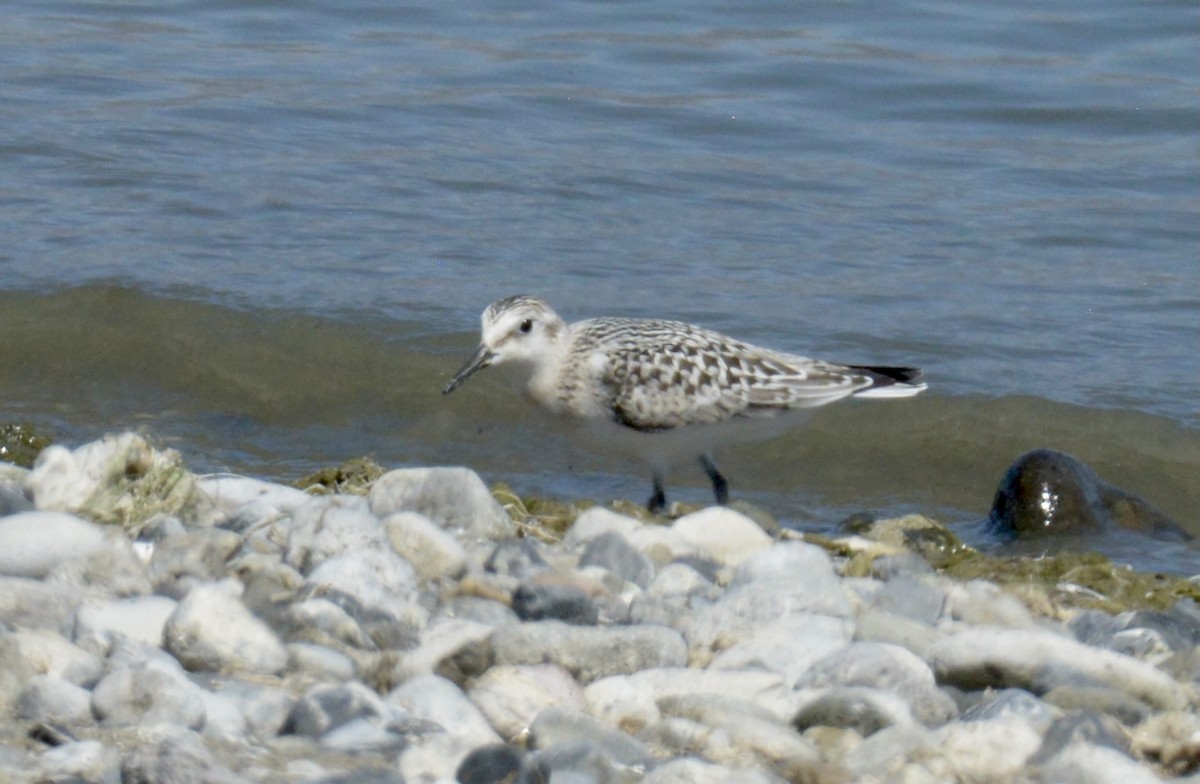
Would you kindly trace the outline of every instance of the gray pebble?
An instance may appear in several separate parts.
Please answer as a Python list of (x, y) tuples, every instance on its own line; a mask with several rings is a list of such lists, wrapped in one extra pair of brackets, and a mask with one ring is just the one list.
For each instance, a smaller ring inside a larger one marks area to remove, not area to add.
[(553, 582), (527, 582), (521, 584), (512, 597), (512, 607), (519, 619), (527, 621), (535, 621), (551, 619), (578, 625), (595, 625), (599, 618), (599, 608), (584, 589), (576, 585)]
[(595, 537), (588, 542), (579, 560), (579, 567), (596, 566), (603, 568), (627, 581), (644, 588), (650, 584), (654, 577), (654, 566), (648, 557), (633, 548), (621, 534), (614, 532), (608, 532)]
[(556, 663), (570, 672), (576, 679), (585, 684), (607, 676), (632, 673), (651, 668), (684, 666), (687, 661), (687, 648), (681, 636), (673, 630), (662, 626), (584, 627), (571, 625), (556, 621), (539, 621), (508, 626), (497, 629), (491, 640), (496, 664), (537, 664), (547, 662)]

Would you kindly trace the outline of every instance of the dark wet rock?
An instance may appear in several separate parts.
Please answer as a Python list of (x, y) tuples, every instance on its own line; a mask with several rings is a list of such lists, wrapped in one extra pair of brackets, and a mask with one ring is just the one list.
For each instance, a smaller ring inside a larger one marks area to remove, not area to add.
[(1048, 449), (1038, 449), (1018, 457), (1000, 482), (988, 519), (989, 530), (997, 535), (1025, 538), (1054, 534), (1075, 534), (1122, 528), (1177, 541), (1192, 538), (1181, 527), (1140, 498), (1100, 479), (1091, 468), (1070, 455)]
[(620, 533), (609, 532), (600, 535), (591, 540), (584, 549), (579, 562), (579, 567), (598, 566), (603, 568), (627, 581), (644, 588), (648, 586), (654, 577), (654, 566), (648, 557), (634, 548)]
[(519, 586), (512, 598), (512, 607), (520, 619), (529, 621), (546, 620), (558, 620), (577, 625), (594, 625), (599, 619), (599, 608), (584, 589), (576, 585), (556, 582), (527, 582)]
[(474, 749), (461, 762), (456, 772), (456, 779), (459, 784), (502, 784), (513, 781), (520, 769), (524, 753), (516, 747), (506, 744), (492, 744)]

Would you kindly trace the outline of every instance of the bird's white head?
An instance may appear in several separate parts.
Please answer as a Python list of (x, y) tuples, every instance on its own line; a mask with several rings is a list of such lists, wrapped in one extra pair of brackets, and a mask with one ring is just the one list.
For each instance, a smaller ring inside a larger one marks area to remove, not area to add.
[(475, 354), (450, 381), (442, 392), (447, 395), (462, 384), (470, 375), (489, 366), (504, 363), (524, 363), (534, 368), (547, 361), (553, 361), (568, 335), (567, 325), (543, 300), (528, 295), (516, 295), (495, 301), (484, 310), (481, 319), (481, 343)]

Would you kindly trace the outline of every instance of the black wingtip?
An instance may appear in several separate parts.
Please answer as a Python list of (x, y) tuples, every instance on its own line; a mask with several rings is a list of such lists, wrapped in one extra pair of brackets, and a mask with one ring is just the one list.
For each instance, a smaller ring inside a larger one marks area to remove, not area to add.
[(923, 371), (918, 368), (890, 366), (851, 366), (851, 369), (863, 372), (871, 376), (878, 386), (899, 383), (909, 384), (918, 382), (923, 377)]

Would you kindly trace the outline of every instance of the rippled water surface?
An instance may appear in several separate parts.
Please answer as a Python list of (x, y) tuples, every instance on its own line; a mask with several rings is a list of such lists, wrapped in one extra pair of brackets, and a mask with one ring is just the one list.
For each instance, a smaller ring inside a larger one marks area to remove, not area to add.
[[(922, 365), (932, 390), (913, 402), (849, 404), (820, 413), (807, 429), (726, 458), (734, 490), (801, 524), (829, 522), (855, 509), (918, 510), (965, 522), (983, 515), (1003, 469), (1026, 448), (1065, 448), (1200, 534), (1200, 99), (1196, 54), (1200, 9), (1194, 2), (772, 2), (464, 3), (16, 2), (6, 3), (0, 46), (0, 421), (30, 421), (68, 443), (139, 423), (184, 451), (193, 466), (281, 477), (366, 452), (387, 464), (462, 462), (525, 490), (586, 497), (643, 496), (645, 477), (564, 444), (496, 381), (481, 377), (450, 400), (437, 392), (471, 350), (481, 307), (500, 295), (529, 290), (545, 296), (569, 319), (608, 314), (685, 318), (787, 350), (845, 361)], [(674, 484), (689, 501), (707, 497), (699, 472), (681, 472)], [(1195, 550), (1168, 556), (1168, 564), (1194, 572)]]

